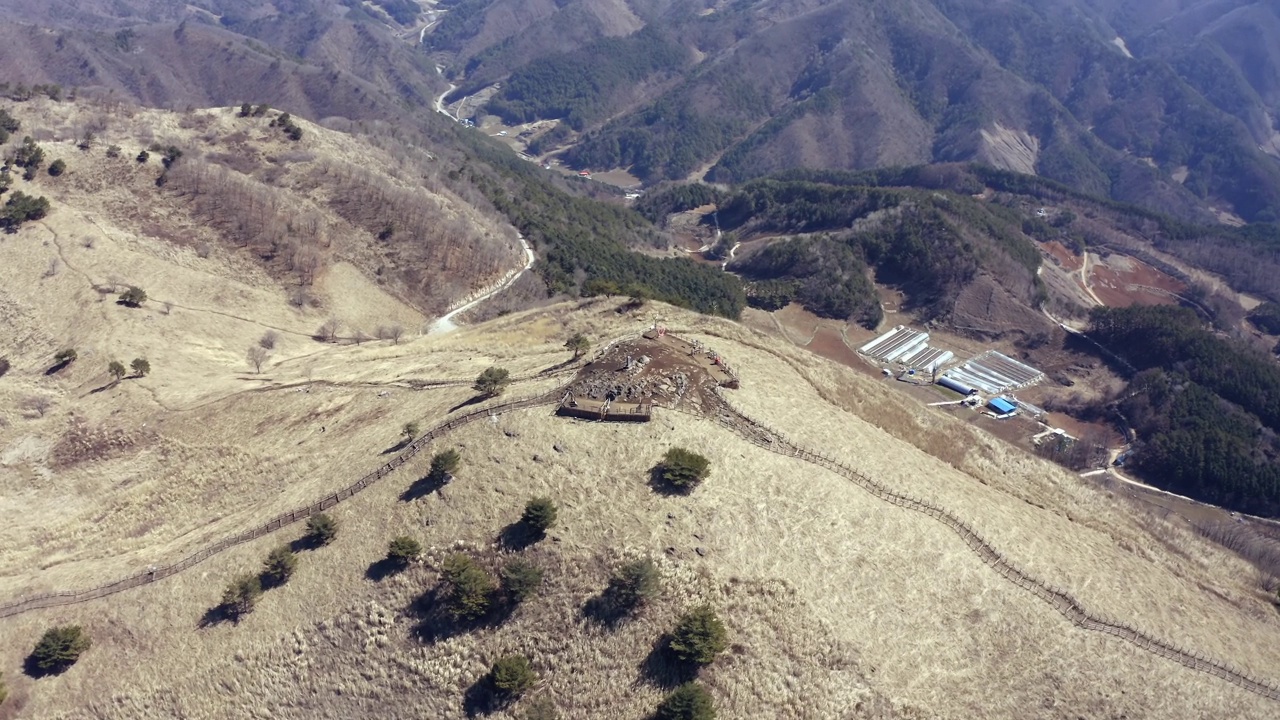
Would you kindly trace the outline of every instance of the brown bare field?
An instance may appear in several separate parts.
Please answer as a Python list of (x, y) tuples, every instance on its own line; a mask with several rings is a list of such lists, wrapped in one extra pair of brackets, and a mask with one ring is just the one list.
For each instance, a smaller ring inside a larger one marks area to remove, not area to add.
[(1137, 259), (1123, 255), (1113, 254), (1094, 263), (1090, 270), (1090, 286), (1095, 294), (1109, 306), (1124, 307), (1135, 304), (1151, 305), (1168, 304), (1177, 304), (1176, 295), (1186, 292), (1187, 288), (1185, 284)]
[(1073, 272), (1079, 270), (1082, 266), (1083, 262), (1080, 257), (1057, 241), (1046, 242), (1041, 245), (1042, 249), (1061, 267), (1065, 270)]

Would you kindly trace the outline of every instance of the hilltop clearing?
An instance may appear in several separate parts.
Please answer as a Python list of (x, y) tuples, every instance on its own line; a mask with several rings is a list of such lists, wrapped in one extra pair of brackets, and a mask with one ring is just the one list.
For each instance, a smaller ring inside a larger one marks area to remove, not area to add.
[[(1028, 706), (1062, 717), (1114, 712), (1269, 718), (1275, 702), (1073, 623), (984, 564), (965, 542), (932, 517), (884, 503), (841, 476), (788, 454), (766, 451), (707, 415), (656, 407), (651, 423), (608, 424), (553, 417), (556, 394), (537, 407), (501, 412), (429, 438), (421, 451), (358, 495), (328, 509), (340, 528), (331, 545), (301, 553), (298, 572), (239, 622), (201, 622), (235, 573), (254, 570), (270, 548), (300, 536), (298, 524), (228, 550), (180, 574), (97, 600), (23, 613), (0, 621), (11, 707), (39, 717), (349, 717), (354, 715), (462, 717), (472, 690), (498, 655), (528, 654), (541, 681), (530, 695), (492, 717), (517, 717), (535, 699), (550, 700), (565, 717), (643, 717), (653, 709), (676, 671), (653, 650), (681, 612), (708, 601), (728, 624), (731, 649), (702, 675), (723, 717), (1025, 717)], [(636, 336), (657, 321), (730, 361), (742, 387), (718, 392), (729, 406), (785, 433), (787, 440), (838, 459), (896, 492), (921, 498), (961, 518), (1026, 573), (1072, 593), (1088, 610), (1263, 677), (1274, 666), (1280, 620), (1247, 565), (1173, 523), (1140, 514), (1048, 463), (1023, 455), (939, 412), (911, 407), (867, 378), (732, 323), (653, 303), (638, 307), (598, 299), (518, 313), (442, 336), (415, 337), (398, 344), (316, 345), (302, 357), (274, 364), (262, 381), (167, 380), (158, 361), (151, 376), (73, 399), (42, 419), (13, 417), (0, 436), (9, 450), (55, 444), (72, 429), (61, 410), (73, 409), (93, 427), (145, 434), (148, 441), (68, 466), (3, 469), (8, 483), (27, 485), (3, 552), (7, 594), (86, 587), (177, 558), (292, 507), (323, 497), (394, 457), (400, 427), (411, 420), (428, 429), (454, 416), (563, 387), (576, 371), (564, 339), (581, 332), (596, 344)], [(490, 570), (517, 555), (537, 562), (547, 573), (542, 590), (508, 616), (451, 632), (432, 624), (433, 594), (447, 554), (467, 550)], [(661, 593), (631, 620), (603, 626), (587, 611), (618, 563), (643, 556), (658, 562)], [(53, 623), (83, 624), (95, 643), (73, 669), (35, 681), (16, 671), (34, 636)], [(651, 469), (676, 445), (708, 457), (711, 476), (688, 495), (659, 492)], [(548, 495), (561, 509), (546, 538), (527, 547), (505, 541), (528, 497)], [(421, 561), (389, 577), (377, 569), (391, 536), (412, 535), (426, 547)], [(469, 381), (490, 365), (507, 368), (516, 380), (503, 398), (474, 401)], [(451, 447), (462, 456), (451, 483), (415, 493), (435, 454)], [(200, 402), (162, 408), (182, 381), (208, 385)], [(40, 503), (59, 506), (60, 524), (38, 515)], [(39, 385), (39, 372), (22, 372), (17, 381)]]

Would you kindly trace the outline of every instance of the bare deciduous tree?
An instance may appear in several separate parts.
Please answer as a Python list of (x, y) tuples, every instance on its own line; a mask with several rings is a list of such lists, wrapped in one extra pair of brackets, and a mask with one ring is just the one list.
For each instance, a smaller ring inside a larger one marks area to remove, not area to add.
[(53, 402), (49, 396), (43, 395), (32, 395), (23, 400), (22, 405), (23, 409), (29, 412), (35, 413), (37, 416), (42, 417), (51, 409)]
[(260, 345), (256, 344), (249, 348), (247, 355), (248, 362), (255, 368), (255, 372), (260, 373), (262, 365), (268, 358), (270, 354), (268, 350)]
[(327, 342), (335, 342), (341, 326), (340, 322), (337, 318), (331, 317), (320, 326), (317, 332), (317, 337)]
[(269, 350), (275, 349), (280, 340), (280, 334), (274, 330), (267, 330), (258, 341), (258, 345), (262, 348)]
[(377, 337), (381, 340), (391, 340), (398, 344), (399, 340), (403, 337), (404, 329), (400, 324), (392, 324), (390, 325), (382, 325), (377, 328)]

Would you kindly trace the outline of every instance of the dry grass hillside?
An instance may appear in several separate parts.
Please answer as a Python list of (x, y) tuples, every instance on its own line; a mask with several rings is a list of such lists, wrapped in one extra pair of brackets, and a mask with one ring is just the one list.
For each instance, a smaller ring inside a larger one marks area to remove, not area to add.
[[(95, 284), (150, 283), (142, 265), (131, 270), (108, 252), (86, 252), (78, 263), (73, 257), (95, 239), (128, 238), (130, 244), (157, 242), (164, 262), (231, 277), (263, 271), (288, 290), (294, 305), (321, 308), (362, 283), (352, 275), (361, 274), (418, 311), (433, 313), (523, 264), (524, 257), (513, 230), (479, 199), (458, 197), (437, 179), (441, 170), (430, 152), (406, 143), (334, 131), (294, 118), (289, 121), (302, 130), (301, 140), (290, 140), (274, 122), (281, 114), (273, 109), (262, 116), (240, 117), (236, 108), (173, 112), (137, 109), (122, 103), (90, 100), (55, 103), (40, 99), (8, 108), (23, 123), (12, 144), (28, 133), (41, 143), (48, 161), (64, 159), (68, 171), (56, 179), (42, 172), (30, 188), (18, 181), (14, 189), (50, 197), (54, 210), (44, 229), (59, 235), (56, 244), (68, 265), (83, 266)], [(370, 306), (364, 316), (340, 318), (351, 323), (345, 334), (374, 331), (381, 309)], [(175, 147), (183, 153), (167, 170), (162, 165), (163, 148)], [(88, 150), (78, 146), (88, 133), (94, 137)], [(144, 162), (134, 159), (149, 148), (151, 157)], [(108, 156), (112, 145), (119, 149), (118, 157)], [(344, 302), (352, 309), (364, 303)]]
[[(0, 620), (0, 665), (11, 691), (0, 718), (462, 718), (468, 692), (501, 653), (525, 652), (542, 680), (530, 696), (490, 717), (515, 718), (537, 697), (552, 701), (566, 718), (644, 718), (654, 710), (669, 674), (652, 650), (682, 611), (706, 601), (729, 625), (731, 650), (702, 674), (723, 718), (956, 718), (1275, 717), (1277, 703), (1075, 625), (983, 564), (957, 536), (931, 518), (882, 503), (839, 475), (757, 447), (706, 418), (660, 409), (647, 425), (613, 425), (556, 418), (546, 406), (496, 416), (455, 430), (373, 487), (332, 509), (341, 529), (333, 545), (302, 553), (298, 573), (239, 623), (201, 623), (231, 576), (257, 569), (270, 548), (300, 536), (298, 525), (234, 548), (174, 577), (86, 603), (24, 613)], [(568, 360), (563, 341), (577, 331), (601, 343), (662, 321), (722, 352), (742, 378), (742, 389), (724, 392), (730, 404), (801, 445), (833, 455), (891, 487), (946, 507), (987, 537), (1018, 566), (1073, 593), (1089, 609), (1273, 680), (1280, 665), (1280, 617), (1245, 563), (1178, 527), (1143, 515), (1048, 463), (1024, 456), (941, 413), (908, 406), (877, 382), (733, 323), (654, 304), (630, 313), (602, 299), (518, 313), (448, 334), (358, 345), (319, 343), (307, 337), (329, 311), (354, 324), (363, 313), (414, 320), (414, 311), (353, 270), (325, 310), (297, 309), (264, 269), (221, 249), (206, 258), (164, 241), (121, 231), (99, 233), (92, 249), (67, 241), (89, 231), (88, 219), (56, 210), (48, 219), (0, 242), (0, 262), (10, 270), (1, 305), (11, 332), (0, 344), (15, 366), (0, 382), (0, 492), (8, 512), (0, 540), (0, 591), (5, 599), (32, 592), (89, 587), (184, 555), (335, 490), (385, 462), (406, 421), (429, 427), (471, 409), (469, 381), (493, 363), (516, 376), (508, 398), (545, 393), (569, 377), (537, 375)], [(544, 590), (500, 624), (424, 640), (418, 599), (436, 586), (443, 557), (467, 549), (491, 567), (518, 551), (547, 568)], [(656, 560), (664, 577), (659, 600), (616, 628), (599, 625), (582, 612), (621, 560), (644, 556)], [(68, 673), (36, 680), (21, 674), (23, 658), (45, 627), (84, 624), (95, 644)], [(712, 477), (689, 496), (665, 496), (650, 487), (650, 468), (674, 444), (710, 457)], [(522, 551), (507, 550), (497, 540), (535, 494), (557, 501), (561, 520), (546, 539)], [(157, 299), (136, 310), (97, 300), (102, 274), (144, 271)], [(434, 494), (404, 499), (435, 451), (449, 446), (465, 458), (454, 482)], [(391, 536), (413, 534), (428, 549), (421, 562), (389, 578), (375, 571)], [(244, 350), (272, 327), (283, 339), (260, 375), (245, 365)], [(150, 357), (152, 375), (110, 384), (106, 360)], [(59, 373), (45, 375), (52, 352), (68, 343), (80, 348), (80, 359)], [(44, 274), (61, 251), (61, 271)]]

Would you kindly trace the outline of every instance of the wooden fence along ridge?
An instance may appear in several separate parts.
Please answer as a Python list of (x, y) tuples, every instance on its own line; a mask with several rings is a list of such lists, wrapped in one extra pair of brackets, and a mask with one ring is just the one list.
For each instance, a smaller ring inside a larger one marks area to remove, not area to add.
[(781, 434), (769, 429), (726, 404), (715, 420), (748, 441), (774, 453), (794, 457), (829, 470), (849, 480), (876, 497), (891, 504), (928, 515), (954, 531), (982, 561), (1007, 580), (1047, 603), (1080, 628), (1112, 635), (1140, 649), (1219, 678), (1251, 692), (1273, 700), (1280, 700), (1280, 687), (1273, 681), (1261, 678), (1190, 649), (1176, 646), (1141, 631), (1125, 623), (1107, 619), (1086, 610), (1081, 603), (1065, 590), (1051, 586), (1019, 569), (963, 521), (946, 510), (931, 503), (894, 492), (884, 485), (835, 460), (808, 451), (784, 439)]
[[(796, 458), (835, 472), (886, 503), (925, 514), (950, 528), (987, 565), (1010, 582), (1047, 603), (1081, 629), (1110, 634), (1138, 648), (1215, 677), (1272, 700), (1280, 700), (1280, 685), (1194, 651), (1173, 645), (1118, 621), (1112, 621), (1091, 613), (1067, 591), (1049, 585), (1019, 569), (961, 519), (930, 502), (903, 495), (837, 461), (806, 450), (730, 406), (721, 398), (723, 404), (713, 419), (751, 443), (775, 453)], [(556, 405), (568, 390), (565, 386), (541, 395), (473, 411), (442, 423), (410, 443), (400, 455), (345, 488), (308, 505), (281, 514), (267, 522), (209, 546), (173, 564), (154, 568), (90, 590), (53, 592), (24, 597), (0, 605), (0, 619), (36, 609), (86, 602), (175, 575), (231, 547), (253, 540), (339, 504), (396, 470), (436, 439), (457, 428), (480, 419), (542, 405)], [(677, 410), (700, 418), (705, 415)]]
[(169, 565), (159, 566), (93, 589), (76, 591), (58, 591), (23, 597), (0, 605), (0, 619), (37, 609), (78, 603), (107, 596), (175, 575), (235, 546), (251, 541), (330, 508), (358, 493), (402, 466), (434, 440), (459, 427), (491, 416), (558, 402), (565, 389), (560, 388), (545, 394), (473, 411), (444, 422), (413, 441), (396, 457), (348, 486), (308, 505), (281, 514), (258, 526), (222, 540)]

